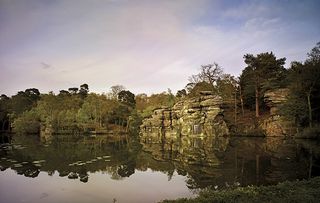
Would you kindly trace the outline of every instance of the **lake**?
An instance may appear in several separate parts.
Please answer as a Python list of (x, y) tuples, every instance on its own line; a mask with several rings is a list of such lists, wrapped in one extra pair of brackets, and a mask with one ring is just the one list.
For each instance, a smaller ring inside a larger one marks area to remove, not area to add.
[(35, 203), (42, 202), (121, 202), (157, 202), (161, 200), (195, 196), (200, 189), (210, 186), (219, 189), (229, 187), (252, 185), (268, 185), (287, 180), (305, 179), (320, 175), (320, 145), (315, 141), (274, 138), (243, 138), (238, 137), (230, 138), (226, 137), (194, 138), (173, 143), (160, 144), (149, 140), (140, 142), (135, 138), (129, 138), (118, 136), (98, 136), (94, 137), (84, 136), (73, 137), (60, 135), (50, 141), (42, 142), (35, 136), (13, 136), (11, 142), (0, 144), (0, 201), (8, 203), (29, 202)]

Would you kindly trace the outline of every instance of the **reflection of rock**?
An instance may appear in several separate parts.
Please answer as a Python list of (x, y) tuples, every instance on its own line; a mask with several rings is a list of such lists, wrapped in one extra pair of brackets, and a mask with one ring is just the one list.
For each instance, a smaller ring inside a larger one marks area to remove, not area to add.
[(78, 177), (77, 173), (71, 172), (68, 176), (69, 179), (77, 179)]
[(199, 97), (187, 99), (177, 102), (172, 108), (162, 108), (154, 110), (152, 117), (143, 120), (143, 123), (140, 127), (140, 135), (143, 149), (152, 153), (154, 159), (159, 160), (173, 159), (188, 165), (196, 165), (213, 166), (219, 164), (219, 161), (214, 152), (225, 149), (228, 143), (228, 139), (221, 137), (230, 133), (223, 118), (222, 111), (220, 108), (222, 101), (221, 97), (213, 95), (209, 92), (202, 92), (201, 96)]
[(133, 174), (134, 174), (135, 170), (135, 164), (133, 163), (129, 163), (125, 165), (120, 165), (117, 171), (118, 175), (120, 175), (122, 177), (128, 177)]
[(24, 171), (24, 175), (27, 177), (37, 177), (40, 172), (40, 170), (38, 169), (28, 169)]
[(41, 125), (40, 128), (40, 138), (41, 142), (48, 142), (52, 140), (52, 138), (53, 130), (51, 125), (45, 126), (46, 125)]
[(88, 182), (88, 175), (86, 174), (84, 175), (79, 175), (80, 177), (80, 181), (85, 183)]
[(8, 168), (0, 165), (0, 170), (3, 171), (7, 169)]
[(215, 166), (220, 164), (220, 161), (217, 156), (221, 152), (225, 151), (227, 147), (229, 142), (229, 138), (221, 137), (208, 137), (204, 138), (183, 136), (182, 138), (177, 138), (176, 142), (164, 141), (161, 143), (143, 143), (143, 149), (151, 153), (154, 159), (161, 161), (168, 160), (174, 160), (184, 164), (185, 165)]
[(142, 139), (157, 142), (162, 139), (166, 138), (175, 139), (182, 136), (191, 136), (193, 135), (198, 137), (215, 136), (221, 136), (229, 134), (229, 131), (226, 124), (223, 119), (222, 111), (220, 108), (222, 101), (221, 97), (206, 93), (205, 91), (200, 97), (183, 100), (178, 102), (171, 108), (161, 108), (154, 110), (152, 117), (143, 120), (143, 123), (140, 127)]
[(66, 176), (70, 173), (67, 171), (61, 171), (63, 172), (59, 172), (59, 176), (62, 177)]
[(271, 90), (273, 91), (267, 91), (264, 96), (264, 99), (267, 105), (270, 109), (270, 117), (269, 117), (263, 121), (262, 128), (265, 132), (266, 136), (284, 136), (293, 135), (295, 132), (295, 130), (292, 122), (287, 120), (287, 119), (280, 115), (279, 114), (279, 108), (287, 99), (287, 97), (289, 93), (289, 89), (285, 88), (281, 88), (283, 89)]

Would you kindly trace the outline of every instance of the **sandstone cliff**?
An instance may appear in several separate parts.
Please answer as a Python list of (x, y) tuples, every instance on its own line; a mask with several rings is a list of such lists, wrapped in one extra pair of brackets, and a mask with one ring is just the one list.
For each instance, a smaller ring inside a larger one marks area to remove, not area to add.
[(149, 141), (153, 140), (156, 142), (162, 139), (175, 139), (183, 137), (196, 137), (219, 136), (229, 135), (229, 131), (223, 117), (222, 110), (219, 106), (223, 103), (221, 97), (213, 95), (209, 92), (201, 92), (201, 96), (199, 97), (187, 99), (177, 102), (172, 108), (165, 107), (154, 110), (153, 115), (149, 118), (144, 119), (142, 124), (140, 127), (140, 135), (143, 140), (148, 139)]
[(289, 93), (289, 89), (285, 88), (269, 91), (267, 91), (264, 96), (264, 100), (269, 108), (270, 108), (270, 116), (262, 122), (261, 128), (264, 130), (266, 136), (290, 136), (295, 134), (295, 129), (292, 122), (287, 120), (286, 118), (280, 115), (279, 110), (279, 109), (283, 103), (287, 101), (287, 97)]

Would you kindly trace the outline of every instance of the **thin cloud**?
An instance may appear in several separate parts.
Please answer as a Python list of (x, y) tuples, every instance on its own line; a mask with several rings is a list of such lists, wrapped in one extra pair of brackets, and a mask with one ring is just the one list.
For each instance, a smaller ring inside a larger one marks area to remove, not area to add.
[(52, 66), (46, 63), (42, 62), (40, 64), (42, 69), (47, 69), (54, 68)]
[[(85, 83), (89, 84), (91, 91), (106, 92), (113, 84), (122, 84), (135, 93), (145, 92), (150, 93), (162, 92), (169, 87), (174, 91), (183, 88), (187, 82), (188, 76), (196, 73), (202, 64), (217, 62), (226, 72), (238, 76), (244, 67), (243, 55), (247, 53), (256, 53), (268, 51), (273, 51), (277, 57), (287, 57), (287, 65), (293, 60), (303, 61), (307, 53), (319, 39), (320, 33), (319, 18), (319, 4), (316, 0), (305, 3), (294, 1), (286, 4), (278, 1), (236, 1), (232, 2), (203, 0), (199, 1), (85, 1), (78, 0), (62, 1), (39, 1), (33, 0), (27, 1), (1, 1), (0, 12), (0, 22), (1, 26), (0, 41), (0, 54), (1, 70), (0, 79), (1, 93), (14, 94), (19, 86), (37, 85), (45, 91), (63, 89)], [(39, 60), (41, 69), (47, 71), (39, 71)], [(14, 64), (32, 64), (22, 66)], [(10, 80), (6, 77), (14, 75)]]

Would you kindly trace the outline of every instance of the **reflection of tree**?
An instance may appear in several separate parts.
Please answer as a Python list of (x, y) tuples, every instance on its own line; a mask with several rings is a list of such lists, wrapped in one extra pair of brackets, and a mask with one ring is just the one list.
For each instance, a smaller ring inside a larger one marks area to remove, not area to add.
[(122, 177), (128, 177), (133, 174), (134, 174), (135, 170), (135, 163), (131, 163), (133, 162), (129, 163), (125, 165), (120, 165), (117, 171), (118, 174)]
[[(129, 146), (125, 137), (118, 136), (115, 140), (111, 137), (102, 137), (102, 136), (94, 138), (90, 137), (69, 137), (59, 136), (52, 140), (50, 145), (43, 145), (34, 137), (16, 136), (12, 146), (13, 150), (8, 150), (5, 156), (11, 158), (13, 162), (22, 165), (15, 168), (11, 162), (1, 160), (0, 165), (5, 166), (4, 170), (10, 167), (15, 170), (20, 174), (29, 177), (36, 177), (40, 171), (46, 171), (49, 175), (53, 175), (54, 171), (58, 171), (59, 176), (67, 176), (73, 173), (79, 177), (81, 182), (87, 182), (89, 178), (89, 173), (93, 173), (97, 171), (106, 171), (115, 179), (120, 179), (123, 177), (128, 177), (135, 172), (137, 151), (141, 148), (131, 140)], [(14, 149), (17, 145), (22, 149)], [(22, 143), (18, 145), (14, 143)]]
[[(0, 156), (7, 158), (0, 160), (1, 171), (11, 168), (19, 174), (29, 177), (37, 177), (40, 171), (45, 171), (51, 176), (56, 170), (60, 176), (67, 177), (72, 173), (83, 182), (88, 182), (90, 173), (100, 172), (108, 174), (115, 180), (121, 180), (132, 175), (136, 170), (145, 171), (149, 169), (167, 174), (168, 180), (172, 178), (175, 171), (180, 175), (187, 176), (186, 184), (190, 189), (201, 188), (212, 185), (225, 186), (226, 181), (229, 185), (239, 181), (241, 185), (268, 183), (272, 183), (279, 180), (302, 178), (313, 174), (311, 161), (316, 162), (319, 158), (310, 158), (309, 146), (292, 141), (275, 139), (235, 138), (230, 139), (218, 138), (190, 138), (189, 142), (183, 143), (176, 141), (173, 147), (166, 145), (162, 147), (160, 143), (153, 143), (143, 144), (143, 152), (138, 142), (133, 139), (124, 140), (99, 137), (94, 138), (86, 137), (80, 137), (72, 139), (69, 137), (52, 140), (52, 144), (44, 146), (32, 137), (18, 137), (4, 150), (0, 150)], [(316, 146), (312, 144), (312, 152), (317, 152)]]
[(108, 168), (107, 166), (105, 171), (109, 174), (111, 175), (111, 179), (116, 180), (121, 180), (124, 178), (118, 174), (118, 166), (109, 166)]

